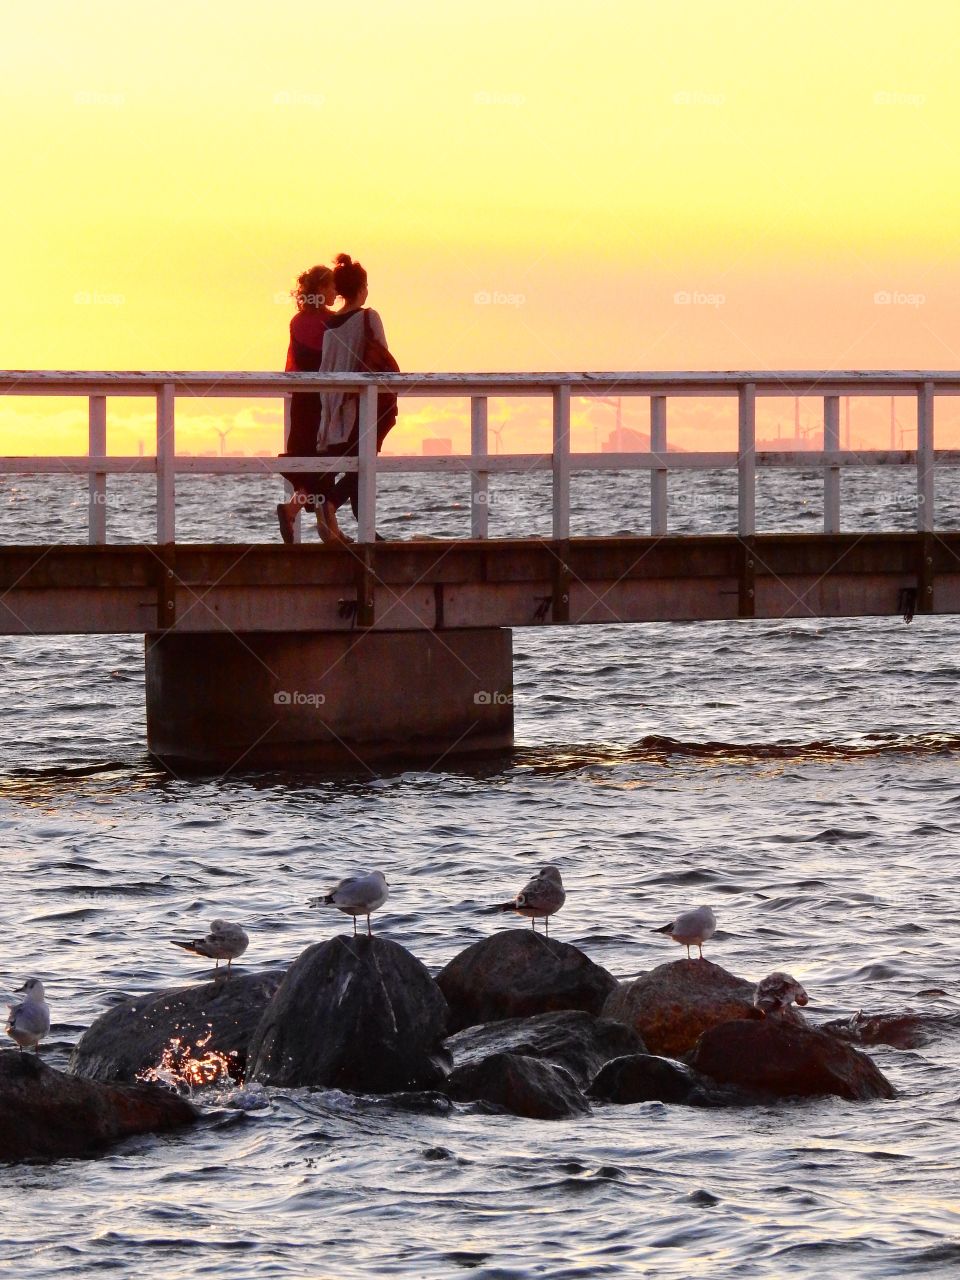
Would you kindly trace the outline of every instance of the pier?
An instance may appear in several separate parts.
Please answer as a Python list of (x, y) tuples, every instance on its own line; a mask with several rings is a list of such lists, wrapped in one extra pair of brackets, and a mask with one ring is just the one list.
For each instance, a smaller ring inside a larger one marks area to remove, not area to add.
[[(3, 372), (0, 387), (5, 395), (83, 396), (88, 399), (89, 447), (85, 456), (0, 458), (0, 474), (85, 474), (90, 489), (87, 544), (0, 547), (0, 634), (132, 633), (145, 635), (149, 747), (159, 759), (181, 768), (341, 765), (399, 756), (430, 758), (510, 747), (513, 732), (511, 632), (516, 627), (711, 620), (960, 613), (960, 531), (936, 529), (935, 473), (960, 464), (960, 451), (935, 448), (935, 398), (960, 395), (960, 373), (920, 371), (806, 371), (768, 373), (428, 374), (335, 376), (314, 374)], [(176, 479), (181, 474), (237, 474), (359, 470), (359, 539), (349, 546), (179, 543), (176, 539)], [(288, 397), (293, 390), (358, 390), (361, 406), (359, 457), (351, 460), (181, 457), (176, 452), (175, 406), (178, 397)], [(463, 540), (375, 541), (378, 475), (393, 472), (462, 474), (471, 491), (471, 537)], [(376, 457), (376, 396), (386, 387), (405, 395), (470, 399), (472, 452), (452, 457)], [(631, 537), (577, 538), (570, 531), (570, 474), (601, 470), (650, 471), (649, 532)], [(915, 477), (918, 523), (912, 532), (842, 531), (842, 473), (849, 466), (910, 468)], [(644, 453), (573, 453), (570, 447), (571, 396), (648, 397), (651, 447)], [(685, 469), (737, 471), (737, 528), (727, 535), (671, 535), (667, 519), (669, 474)], [(755, 516), (756, 472), (765, 467), (823, 470), (823, 530), (807, 534), (758, 533)], [(553, 473), (552, 538), (490, 539), (487, 495), (492, 474)], [(840, 399), (845, 395), (916, 397), (917, 448), (855, 451), (840, 446)], [(668, 447), (668, 403), (682, 397), (736, 397), (739, 448), (725, 452), (677, 452)], [(489, 454), (486, 404), (491, 396), (547, 396), (553, 407), (553, 447), (550, 453)], [(822, 398), (825, 448), (818, 451), (756, 451), (756, 402), (762, 396)], [(107, 476), (154, 474), (157, 488), (157, 542), (147, 545), (109, 544), (105, 499)], [(123, 458), (106, 453), (106, 403), (110, 395), (153, 397), (157, 407), (157, 451), (150, 457)]]

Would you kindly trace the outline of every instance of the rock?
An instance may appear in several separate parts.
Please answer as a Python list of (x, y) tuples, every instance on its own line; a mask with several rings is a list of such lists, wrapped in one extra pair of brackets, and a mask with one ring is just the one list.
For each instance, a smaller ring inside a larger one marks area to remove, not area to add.
[(124, 1001), (101, 1015), (83, 1035), (71, 1054), (69, 1071), (86, 1079), (134, 1082), (140, 1073), (159, 1065), (165, 1051), (175, 1039), (194, 1050), (197, 1056), (214, 1053), (229, 1055), (230, 1073), (236, 1079), (242, 1078), (245, 1069), (249, 1040), (284, 975), (279, 970), (245, 975), (236, 974), (210, 982), (163, 990)]
[(80, 1079), (51, 1068), (34, 1055), (15, 1051), (0, 1051), (0, 1161), (18, 1161), (28, 1159), (50, 1159), (82, 1155), (133, 1135), (170, 1131), (193, 1123), (198, 1116), (194, 1108), (177, 1094), (151, 1085), (111, 1085)]
[(666, 1103), (687, 1103), (694, 1099), (700, 1084), (699, 1077), (685, 1065), (666, 1058), (644, 1054), (636, 1054), (617, 1058), (606, 1063), (587, 1090), (588, 1097), (613, 1103), (626, 1104), (648, 1101), (658, 1101)]
[(895, 1097), (894, 1088), (868, 1056), (819, 1029), (797, 1025), (777, 1019), (731, 1021), (706, 1031), (687, 1061), (696, 1070), (722, 1083), (735, 1085), (758, 1093), (780, 1097), (834, 1095), (850, 1100), (866, 1100)]
[(442, 1083), (449, 1060), (441, 1045), (447, 1031), (448, 1010), (441, 991), (423, 964), (400, 945), (380, 937), (340, 935), (306, 949), (292, 965), (265, 1012), (249, 1047), (249, 1078), (271, 1085), (317, 1086), (376, 1093), (433, 1088)]
[(678, 1058), (691, 1050), (701, 1035), (711, 1027), (739, 1018), (760, 1017), (753, 1006), (755, 985), (736, 977), (712, 962), (699, 959), (684, 959), (661, 965), (629, 982), (619, 984), (604, 1005), (601, 1016), (622, 1022), (637, 1031), (652, 1054)]
[(588, 1113), (589, 1105), (570, 1073), (562, 1068), (523, 1054), (505, 1052), (493, 1054), (479, 1061), (470, 1062), (453, 1070), (448, 1077), (445, 1088), (449, 1097), (461, 1102), (487, 1102), (518, 1116), (536, 1119), (560, 1119)]
[(528, 928), (500, 931), (457, 954), (436, 979), (451, 1009), (451, 1029), (457, 1031), (477, 1024), (562, 1010), (580, 1010), (596, 1016), (616, 984), (615, 978), (576, 947), (549, 938)]
[(896, 1013), (883, 1013), (866, 1015), (861, 1011), (848, 1018), (834, 1020), (821, 1025), (821, 1030), (855, 1044), (870, 1045), (882, 1044), (901, 1049), (917, 1048), (942, 1035), (956, 1034), (958, 1026), (957, 1016), (922, 1013), (906, 1010)]
[(452, 1054), (455, 1069), (477, 1062), (498, 1052), (522, 1055), (547, 1061), (567, 1070), (581, 1088), (585, 1088), (605, 1063), (622, 1055), (644, 1053), (644, 1043), (633, 1030), (616, 1022), (598, 1019), (581, 1011), (564, 1011), (483, 1024), (464, 1029), (448, 1039), (444, 1045)]

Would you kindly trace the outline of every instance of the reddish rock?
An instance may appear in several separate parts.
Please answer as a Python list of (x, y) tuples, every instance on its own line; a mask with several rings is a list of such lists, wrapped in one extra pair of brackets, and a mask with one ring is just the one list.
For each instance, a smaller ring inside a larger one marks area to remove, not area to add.
[(698, 958), (667, 963), (618, 986), (603, 1006), (602, 1017), (622, 1022), (639, 1033), (651, 1054), (677, 1058), (690, 1051), (704, 1032), (715, 1026), (734, 1019), (760, 1016), (754, 1008), (755, 986), (707, 960)]
[(563, 1010), (579, 1010), (597, 1016), (609, 993), (616, 987), (616, 979), (577, 948), (528, 929), (514, 929), (498, 932), (461, 952), (442, 970), (437, 980), (451, 1009), (451, 1029), (455, 1031), (478, 1024)]
[(883, 1044), (902, 1049), (910, 1049), (922, 1046), (939, 1036), (956, 1033), (960, 1021), (956, 1016), (921, 1013), (906, 1010), (894, 1013), (865, 1014), (861, 1011), (845, 1019), (838, 1019), (822, 1024), (822, 1030), (855, 1044), (872, 1045)]
[(130, 1136), (171, 1131), (192, 1124), (197, 1119), (197, 1111), (179, 1095), (153, 1085), (113, 1085), (85, 1080), (54, 1070), (33, 1054), (0, 1050), (0, 1161), (10, 1162), (31, 1159), (51, 1159), (83, 1155)]
[(780, 1019), (731, 1021), (706, 1031), (687, 1060), (694, 1069), (721, 1083), (734, 1085), (752, 1092), (782, 1097), (832, 1095), (851, 1100), (866, 1100), (895, 1097), (894, 1088), (867, 1055), (829, 1034), (815, 1028), (797, 1025)]

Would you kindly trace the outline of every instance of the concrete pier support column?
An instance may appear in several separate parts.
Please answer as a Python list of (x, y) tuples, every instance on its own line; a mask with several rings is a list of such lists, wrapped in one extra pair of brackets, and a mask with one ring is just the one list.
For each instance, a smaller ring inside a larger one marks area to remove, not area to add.
[(511, 748), (513, 741), (512, 632), (504, 628), (470, 630), (331, 633), (305, 632), (191, 633), (170, 631), (146, 636), (146, 689), (148, 746), (152, 755), (175, 770), (290, 769), (356, 768), (382, 761), (417, 760), (428, 766), (452, 756)]

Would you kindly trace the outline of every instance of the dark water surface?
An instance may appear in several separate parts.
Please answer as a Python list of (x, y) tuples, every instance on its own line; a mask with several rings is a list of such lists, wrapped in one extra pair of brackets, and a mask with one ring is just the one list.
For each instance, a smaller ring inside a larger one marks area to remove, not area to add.
[[(59, 1066), (82, 1031), (116, 996), (192, 979), (201, 965), (166, 942), (221, 915), (248, 923), (248, 968), (285, 961), (342, 926), (305, 903), (344, 872), (378, 865), (393, 887), (378, 928), (437, 969), (460, 949), (510, 921), (482, 913), (547, 860), (561, 865), (569, 895), (554, 932), (623, 977), (680, 954), (652, 929), (680, 908), (710, 902), (720, 919), (708, 956), (751, 980), (785, 967), (810, 991), (815, 1019), (889, 1010), (960, 1014), (960, 721), (960, 620), (919, 617), (907, 627), (900, 619), (728, 623), (515, 631), (517, 753), (486, 764), (328, 780), (274, 775), (182, 780), (160, 773), (146, 757), (141, 640), (125, 637), (0, 639), (3, 704), (0, 787), (5, 912), (0, 981), (6, 988), (33, 974), (45, 980), (55, 1022), (46, 1056)], [(947, 1019), (921, 1048), (870, 1050), (900, 1092), (896, 1101), (858, 1104), (829, 1100), (712, 1112), (653, 1104), (596, 1107), (590, 1117), (549, 1124), (423, 1101), (415, 1105), (317, 1090), (250, 1093), (207, 1090), (197, 1132), (128, 1142), (100, 1159), (0, 1169), (0, 1261), (11, 1274), (70, 1276), (94, 1266), (151, 1277), (550, 1276), (954, 1276), (960, 1274), (960, 1045)], [(273, 538), (273, 484), (260, 482), (184, 490), (178, 517), (183, 538)], [(7, 481), (0, 493), (1, 540), (82, 540), (82, 490), (39, 508), (33, 481)], [(388, 490), (383, 532), (465, 533), (469, 517), (464, 487), (447, 482)], [(608, 492), (579, 481), (574, 532), (643, 530), (647, 482), (624, 476)], [(913, 518), (907, 480), (844, 477), (849, 527), (908, 527)], [(731, 477), (697, 476), (673, 498), (675, 528), (730, 529), (736, 502)], [(816, 528), (819, 480), (773, 477), (760, 497), (764, 527)], [(503, 488), (493, 531), (548, 531), (547, 491), (538, 480)], [(116, 537), (148, 538), (153, 509), (138, 480), (109, 510)]]

